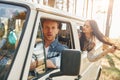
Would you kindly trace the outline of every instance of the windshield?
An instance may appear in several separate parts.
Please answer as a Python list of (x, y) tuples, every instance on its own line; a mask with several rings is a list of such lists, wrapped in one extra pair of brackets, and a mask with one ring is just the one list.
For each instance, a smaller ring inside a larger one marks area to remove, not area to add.
[(18, 45), (17, 44), (19, 41), (21, 35), (21, 31), (22, 33), (24, 23), (26, 20), (27, 9), (23, 7), (17, 6), (16, 5), (4, 4), (0, 3), (0, 80), (4, 80), (6, 75), (7, 75), (8, 72), (11, 64), (12, 64), (12, 61), (15, 54), (16, 49)]

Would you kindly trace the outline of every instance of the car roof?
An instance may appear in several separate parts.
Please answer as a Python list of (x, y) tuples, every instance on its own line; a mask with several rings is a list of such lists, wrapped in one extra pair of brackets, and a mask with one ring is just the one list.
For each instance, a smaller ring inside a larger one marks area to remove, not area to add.
[(81, 18), (77, 16), (74, 15), (76, 14), (71, 14), (65, 11), (58, 9), (47, 6), (40, 4), (29, 1), (19, 0), (0, 0), (0, 2), (4, 2), (13, 3), (23, 4), (29, 6), (30, 8), (31, 9), (41, 11), (43, 12), (52, 14), (64, 17), (76, 20), (84, 22), (86, 20), (83, 18)]

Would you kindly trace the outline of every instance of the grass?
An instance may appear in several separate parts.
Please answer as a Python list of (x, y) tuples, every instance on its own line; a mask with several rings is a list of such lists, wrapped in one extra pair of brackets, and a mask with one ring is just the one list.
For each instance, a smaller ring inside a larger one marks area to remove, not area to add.
[(100, 78), (99, 80), (120, 80), (120, 51), (115, 51), (115, 53), (111, 54), (110, 53), (103, 58), (102, 59), (102, 69), (101, 73)]

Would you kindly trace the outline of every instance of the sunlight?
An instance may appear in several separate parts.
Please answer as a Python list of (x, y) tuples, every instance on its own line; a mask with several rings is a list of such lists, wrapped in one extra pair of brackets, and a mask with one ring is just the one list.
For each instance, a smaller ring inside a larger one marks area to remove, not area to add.
[[(103, 31), (103, 33), (105, 33), (106, 27), (107, 13), (109, 2), (109, 0), (96, 0), (94, 3), (94, 8), (95, 6), (94, 11), (94, 12), (93, 16), (94, 14), (93, 18), (97, 21), (101, 31)], [(117, 38), (120, 37), (120, 31), (119, 30), (120, 24), (119, 20), (120, 22), (120, 7), (118, 7), (120, 3), (120, 0), (114, 0), (113, 7), (112, 19), (110, 29), (109, 37), (113, 38)]]
[(120, 37), (120, 31), (119, 30), (120, 24), (119, 20), (120, 22), (120, 7), (118, 7), (120, 4), (120, 0), (115, 0), (114, 3), (113, 11), (112, 22), (110, 32), (110, 37), (115, 38)]

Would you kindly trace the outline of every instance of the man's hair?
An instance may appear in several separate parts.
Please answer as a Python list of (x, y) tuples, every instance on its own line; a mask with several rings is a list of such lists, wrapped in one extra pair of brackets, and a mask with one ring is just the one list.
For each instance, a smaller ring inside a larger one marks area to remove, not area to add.
[(61, 29), (61, 25), (62, 26), (60, 22), (56, 20), (48, 19), (41, 19), (42, 28), (45, 21), (52, 21), (57, 23), (58, 25), (58, 29)]

